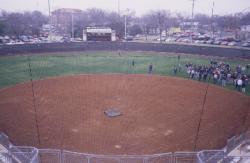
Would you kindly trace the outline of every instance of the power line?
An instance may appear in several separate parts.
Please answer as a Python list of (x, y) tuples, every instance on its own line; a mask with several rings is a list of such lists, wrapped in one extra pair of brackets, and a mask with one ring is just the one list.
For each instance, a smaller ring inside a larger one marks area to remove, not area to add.
[(214, 38), (214, 31), (215, 33), (214, 28), (213, 22), (214, 20), (214, 8), (215, 4), (213, 0), (212, 10), (211, 21), (212, 34), (212, 38)]
[(49, 16), (49, 39), (51, 42), (51, 23), (52, 25), (51, 18), (51, 9), (50, 0), (48, 0), (48, 4)]
[(40, 134), (38, 122), (37, 110), (36, 106), (36, 102), (34, 90), (33, 75), (31, 67), (31, 61), (29, 55), (28, 57), (29, 69), (30, 79), (32, 91), (33, 105), (34, 110), (35, 114), (34, 117), (35, 115), (36, 128), (38, 141), (39, 147), (41, 143), (40, 140)]
[(192, 0), (192, 21), (194, 18), (194, 1), (196, 0)]
[(250, 98), (248, 98), (249, 100), (248, 105), (246, 110), (247, 110), (243, 118), (242, 124), (241, 125), (242, 127), (241, 132), (244, 132), (243, 129), (247, 121), (250, 109)]
[(72, 9), (71, 14), (71, 33), (73, 40), (74, 38), (74, 11)]
[(120, 0), (118, 0), (118, 14), (120, 18)]
[(202, 119), (202, 118), (204, 114), (205, 105), (207, 97), (208, 90), (209, 88), (209, 84), (210, 78), (209, 78), (206, 88), (204, 97), (201, 111), (199, 120), (197, 128), (197, 130), (195, 138), (194, 150), (195, 152), (197, 148), (197, 144), (200, 130)]

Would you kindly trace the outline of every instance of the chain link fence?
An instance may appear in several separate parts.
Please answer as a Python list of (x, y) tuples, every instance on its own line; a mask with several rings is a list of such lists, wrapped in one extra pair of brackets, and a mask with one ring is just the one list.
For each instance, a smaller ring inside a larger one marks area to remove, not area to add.
[(250, 144), (250, 136), (250, 132), (247, 132), (238, 136), (234, 136), (231, 138), (227, 140), (226, 152), (227, 154), (229, 153), (238, 146), (243, 143), (245, 143), (249, 142), (248, 144)]
[(38, 149), (37, 149), (33, 147), (25, 147), (11, 146), (8, 153), (11, 158), (12, 163), (35, 163), (39, 162), (38, 155)]
[(80, 163), (78, 162), (85, 163), (172, 163), (172, 153), (159, 154), (155, 155), (144, 155), (140, 156), (126, 155), (108, 155), (110, 156), (104, 155), (99, 155), (89, 154), (79, 153), (67, 151), (62, 151), (62, 157), (63, 163), (68, 163), (66, 162), (75, 163)]
[(1, 144), (4, 148), (9, 149), (10, 143), (8, 136), (1, 132), (0, 133), (0, 146)]
[(225, 156), (225, 152), (222, 150), (206, 150), (208, 151), (203, 151), (198, 153), (197, 158), (197, 162), (200, 163), (215, 163), (219, 162), (223, 160)]
[(198, 158), (197, 157), (197, 152), (175, 152), (174, 155), (174, 163), (196, 163)]
[[(183, 152), (167, 153), (151, 155), (140, 155), (142, 156), (134, 155), (99, 155), (73, 152), (64, 150), (50, 149), (38, 149), (31, 147), (23, 147), (13, 146), (9, 141), (8, 137), (4, 134), (0, 134), (0, 143), (5, 147), (6, 145), (7, 151), (0, 150), (0, 163), (231, 163), (229, 162), (238, 163), (244, 163), (250, 160), (250, 156), (244, 155), (240, 155), (232, 156), (227, 154), (236, 148), (232, 147), (238, 147), (238, 145), (243, 144), (242, 148), (248, 149), (250, 145), (250, 139), (250, 135), (248, 132), (237, 137), (236, 136), (228, 140), (228, 146), (226, 146), (224, 150), (208, 150), (197, 152)], [(241, 148), (238, 149), (241, 150)]]
[(22, 146), (22, 147), (12, 145), (9, 140), (8, 136), (3, 133), (0, 133), (0, 163), (37, 163), (39, 162), (38, 155), (38, 149), (37, 149), (33, 147), (26, 147)]
[(38, 158), (41, 163), (61, 163), (62, 161), (61, 150), (44, 149), (39, 149), (39, 153)]

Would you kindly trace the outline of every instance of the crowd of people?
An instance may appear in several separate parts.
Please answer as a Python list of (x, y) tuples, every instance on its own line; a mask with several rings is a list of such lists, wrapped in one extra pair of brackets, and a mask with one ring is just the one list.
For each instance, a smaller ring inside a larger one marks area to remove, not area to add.
[[(223, 62), (219, 62), (212, 60), (211, 59), (210, 64), (206, 65), (198, 65), (190, 63), (185, 64), (187, 74), (188, 74), (189, 78), (194, 79), (196, 79), (200, 81), (211, 81), (215, 84), (218, 84), (224, 87), (228, 84), (234, 84), (235, 88), (239, 91), (244, 92), (246, 91), (246, 86), (248, 85), (250, 77), (250, 64), (244, 65), (245, 66), (239, 65), (234, 68), (228, 64), (227, 64)], [(175, 67), (174, 72), (176, 72), (177, 71)]]
[[(199, 80), (197, 81), (210, 82), (210, 81), (221, 86), (226, 88), (227, 84), (233, 84), (235, 88), (239, 91), (244, 93), (246, 92), (246, 88), (250, 82), (250, 64), (243, 65), (239, 65), (235, 67), (234, 67), (229, 64), (222, 62), (218, 62), (210, 59), (210, 63), (206, 65), (198, 65), (191, 63), (187, 63), (185, 64), (186, 70), (187, 73), (189, 78)], [(174, 67), (173, 71), (175, 75), (179, 72), (181, 72), (182, 67), (180, 63), (180, 56), (178, 56), (178, 65)], [(148, 66), (148, 74), (152, 74), (153, 72), (153, 65), (151, 62)], [(133, 59), (132, 64), (133, 68), (135, 66), (135, 62)]]

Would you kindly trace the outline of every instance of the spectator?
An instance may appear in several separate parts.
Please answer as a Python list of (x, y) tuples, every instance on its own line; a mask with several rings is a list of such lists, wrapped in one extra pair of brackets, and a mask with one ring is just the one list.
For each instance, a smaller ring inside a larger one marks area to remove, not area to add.
[(243, 81), (242, 86), (242, 92), (245, 93), (246, 91), (246, 81)]
[(152, 74), (153, 68), (153, 64), (151, 63), (148, 67), (148, 73), (151, 74)]
[(225, 87), (226, 86), (227, 74), (226, 73), (222, 73), (221, 78), (222, 87)]
[(135, 61), (133, 59), (132, 61), (132, 67), (136, 66), (135, 65)]
[(242, 88), (243, 82), (241, 78), (237, 79), (237, 85), (238, 91), (242, 91)]
[(213, 78), (213, 82), (215, 85), (218, 81), (218, 76), (217, 72), (214, 72)]
[(177, 67), (175, 65), (174, 70), (174, 75), (178, 74), (177, 73)]

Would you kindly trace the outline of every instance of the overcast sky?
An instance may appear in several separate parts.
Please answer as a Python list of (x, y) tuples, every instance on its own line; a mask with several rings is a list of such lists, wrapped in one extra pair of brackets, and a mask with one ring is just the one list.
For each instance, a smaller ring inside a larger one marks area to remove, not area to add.
[[(192, 0), (120, 0), (120, 9), (123, 10), (127, 8), (132, 9), (136, 11), (136, 15), (141, 15), (148, 11), (158, 9), (165, 9), (169, 10), (173, 12), (179, 12), (190, 15), (192, 6)], [(250, 0), (196, 0), (195, 3), (195, 8), (194, 13), (200, 13), (211, 14), (211, 10), (213, 2), (215, 2), (215, 6), (214, 10), (215, 14), (219, 14), (220, 15), (224, 14), (228, 14), (241, 11), (249, 7), (248, 11), (250, 12)], [(118, 11), (118, 0), (51, 0), (51, 6), (52, 10), (60, 8), (73, 8), (84, 9), (96, 7), (97, 8), (101, 8), (107, 10)], [(18, 12), (27, 11), (38, 10), (44, 13), (48, 13), (48, 0), (0, 0), (0, 9), (8, 11), (20, 11)]]

